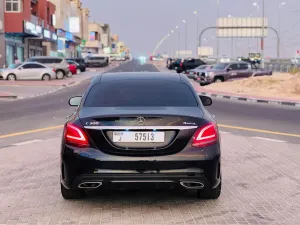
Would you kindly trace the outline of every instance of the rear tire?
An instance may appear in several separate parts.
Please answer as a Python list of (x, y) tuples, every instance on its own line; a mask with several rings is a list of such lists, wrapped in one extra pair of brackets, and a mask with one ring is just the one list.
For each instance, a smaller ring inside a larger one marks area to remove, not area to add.
[(64, 77), (64, 72), (61, 70), (57, 70), (56, 73), (56, 78), (59, 79), (63, 79)]
[(222, 77), (215, 77), (214, 80), (215, 84), (216, 83), (224, 82), (224, 78)]
[(63, 198), (67, 200), (70, 199), (82, 199), (80, 198), (84, 197), (84, 191), (77, 190), (73, 190), (65, 188), (61, 183), (61, 194)]
[(218, 199), (221, 193), (222, 180), (217, 187), (213, 189), (209, 189), (197, 190), (197, 198), (202, 199)]
[(42, 80), (45, 81), (50, 81), (51, 79), (51, 78), (49, 74), (45, 74), (42, 76)]
[(10, 74), (7, 76), (7, 80), (12, 81), (16, 81), (16, 75), (14, 74)]

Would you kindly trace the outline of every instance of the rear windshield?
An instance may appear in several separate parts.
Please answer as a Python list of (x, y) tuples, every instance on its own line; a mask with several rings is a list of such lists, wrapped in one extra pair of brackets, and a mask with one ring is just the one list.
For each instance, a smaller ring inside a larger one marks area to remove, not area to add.
[(27, 61), (29, 62), (38, 62), (44, 64), (57, 64), (62, 63), (63, 59), (59, 58), (32, 58)]
[(196, 68), (198, 69), (204, 69), (208, 66), (206, 65), (202, 65), (198, 67)]
[(90, 57), (86, 59), (90, 60), (104, 60), (106, 58), (102, 57)]
[(214, 67), (213, 65), (213, 69), (224, 69), (230, 64), (226, 63), (222, 63), (218, 64), (217, 63)]
[(194, 107), (198, 105), (197, 101), (191, 89), (185, 84), (178, 82), (154, 81), (146, 80), (133, 80), (129, 81), (105, 82), (96, 84), (90, 91), (84, 103), (84, 107), (156, 107)]

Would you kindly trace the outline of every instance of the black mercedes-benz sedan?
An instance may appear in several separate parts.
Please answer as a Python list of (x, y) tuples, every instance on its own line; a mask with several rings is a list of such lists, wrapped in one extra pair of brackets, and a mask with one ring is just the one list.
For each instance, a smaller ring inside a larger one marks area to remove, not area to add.
[(221, 191), (221, 155), (219, 131), (215, 120), (204, 107), (212, 104), (212, 100), (205, 96), (198, 96), (187, 78), (184, 74), (164, 73), (136, 73), (105, 73), (93, 79), (83, 96), (77, 96), (70, 99), (69, 104), (76, 107), (76, 111), (70, 116), (64, 127), (61, 149), (61, 192), (64, 199), (73, 199), (83, 197), (87, 190), (98, 189), (115, 185), (133, 185), (142, 184), (166, 185), (196, 190), (198, 198), (214, 199), (219, 198)]

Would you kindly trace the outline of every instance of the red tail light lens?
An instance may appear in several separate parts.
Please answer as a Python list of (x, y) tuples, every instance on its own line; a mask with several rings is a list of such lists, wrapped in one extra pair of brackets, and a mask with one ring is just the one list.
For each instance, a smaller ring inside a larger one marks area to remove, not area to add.
[(53, 72), (56, 72), (56, 69), (53, 69)]
[(210, 123), (198, 129), (195, 133), (193, 137), (193, 141), (192, 146), (195, 147), (206, 147), (212, 145), (216, 143), (218, 139), (218, 133), (217, 129), (216, 124), (212, 123)]
[(89, 146), (89, 142), (88, 141), (87, 136), (83, 130), (83, 129), (73, 124), (67, 124), (65, 132), (65, 139), (68, 144), (78, 147), (84, 148)]
[(183, 65), (182, 61), (180, 64), (180, 67), (184, 66)]

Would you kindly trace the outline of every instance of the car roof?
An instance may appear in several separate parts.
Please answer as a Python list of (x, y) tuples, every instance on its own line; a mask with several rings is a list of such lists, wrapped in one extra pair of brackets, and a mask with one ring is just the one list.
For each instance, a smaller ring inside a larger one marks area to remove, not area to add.
[(40, 58), (53, 59), (65, 59), (62, 57), (48, 56), (32, 56), (34, 57), (30, 57), (30, 59), (33, 58)]
[(91, 85), (93, 85), (97, 83), (116, 81), (129, 80), (142, 80), (161, 81), (179, 82), (189, 85), (187, 86), (191, 86), (189, 81), (187, 77), (185, 75), (181, 74), (173, 73), (153, 72), (119, 72), (115, 73), (104, 73), (92, 79)]

